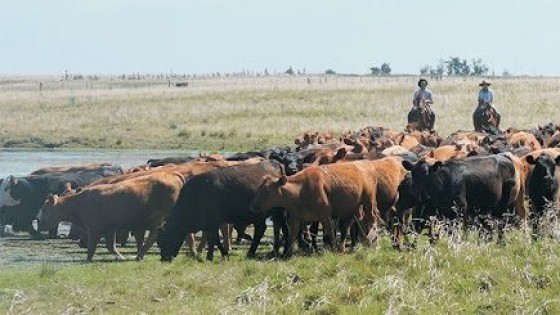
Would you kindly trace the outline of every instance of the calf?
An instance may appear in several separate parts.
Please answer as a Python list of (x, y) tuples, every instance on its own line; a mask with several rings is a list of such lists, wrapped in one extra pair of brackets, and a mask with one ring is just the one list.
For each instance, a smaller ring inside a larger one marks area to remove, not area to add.
[(88, 245), (87, 260), (91, 262), (101, 235), (105, 235), (108, 250), (119, 259), (125, 259), (115, 248), (115, 229), (126, 229), (136, 231), (150, 230), (149, 236), (138, 252), (137, 259), (141, 260), (147, 251), (151, 247), (157, 236), (157, 230), (163, 223), (177, 199), (185, 180), (183, 176), (179, 173), (163, 171), (113, 184), (98, 185), (86, 188), (78, 193), (64, 196), (51, 195), (41, 209), (37, 217), (40, 229), (48, 228), (52, 225), (63, 219), (79, 223), (87, 232)]

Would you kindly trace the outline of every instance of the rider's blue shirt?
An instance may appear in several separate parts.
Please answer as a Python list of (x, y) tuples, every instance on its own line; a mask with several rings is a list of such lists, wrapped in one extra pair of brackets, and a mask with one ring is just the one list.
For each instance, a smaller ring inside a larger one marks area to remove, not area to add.
[(487, 102), (491, 104), (492, 104), (494, 99), (493, 94), (493, 92), (489, 89), (485, 91), (486, 90), (481, 89), (478, 97), (479, 102)]
[(414, 93), (413, 100), (413, 104), (422, 100), (428, 100), (433, 103), (433, 100), (432, 93), (429, 89), (425, 88), (427, 89), (419, 89)]

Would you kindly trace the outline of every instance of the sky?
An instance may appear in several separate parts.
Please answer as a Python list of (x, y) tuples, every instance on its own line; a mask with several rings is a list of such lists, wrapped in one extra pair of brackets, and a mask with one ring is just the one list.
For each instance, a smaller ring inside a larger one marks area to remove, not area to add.
[(284, 72), (288, 67), (308, 73), (322, 73), (329, 68), (341, 73), (367, 74), (372, 66), (389, 63), (395, 74), (417, 74), (424, 65), (436, 65), (439, 60), (455, 56), (468, 60), (479, 58), (497, 75), (507, 71), (513, 74), (544, 75), (560, 75), (560, 1), (554, 0), (473, 0), (469, 1), (429, 0), (368, 1), (298, 0), (267, 1), (263, 0), (181, 0), (135, 1), (123, 0), (0, 0), (0, 74), (60, 74), (67, 70), (71, 73), (96, 74), (141, 73), (183, 73), (196, 74), (254, 71)]

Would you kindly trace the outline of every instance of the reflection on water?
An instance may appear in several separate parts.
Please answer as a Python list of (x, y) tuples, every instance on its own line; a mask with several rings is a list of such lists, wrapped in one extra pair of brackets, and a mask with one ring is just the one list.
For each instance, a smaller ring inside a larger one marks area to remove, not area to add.
[(145, 164), (148, 159), (176, 156), (197, 156), (199, 152), (191, 151), (161, 151), (139, 150), (129, 150), (107, 151), (102, 150), (90, 151), (57, 151), (15, 150), (0, 150), (0, 178), (4, 178), (9, 175), (19, 176), (23, 176), (42, 167), (51, 166), (58, 166), (75, 165), (89, 163), (100, 163), (105, 162), (120, 165), (125, 168)]

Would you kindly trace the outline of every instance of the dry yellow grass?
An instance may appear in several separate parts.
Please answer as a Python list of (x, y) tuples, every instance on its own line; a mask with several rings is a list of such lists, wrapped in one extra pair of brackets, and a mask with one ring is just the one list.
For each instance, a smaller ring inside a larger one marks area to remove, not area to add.
[[(291, 144), (295, 136), (307, 130), (327, 130), (338, 132), (357, 129), (370, 125), (382, 125), (397, 130), (403, 130), (418, 77), (382, 77), (318, 76), (304, 77), (255, 77), (190, 78), (188, 88), (169, 87), (167, 80), (128, 81), (103, 79), (96, 81), (61, 81), (56, 77), (0, 77), (0, 107), (4, 113), (0, 118), (0, 145), (7, 147), (114, 148), (179, 149), (208, 150), (246, 150)], [(560, 78), (494, 78), (492, 87), (496, 97), (496, 106), (503, 113), (502, 127), (513, 126), (523, 128), (557, 120), (560, 101)], [(459, 129), (472, 129), (471, 115), (475, 105), (480, 77), (445, 78), (441, 81), (431, 81), (429, 87), (434, 92), (437, 130), (444, 135)], [(43, 81), (42, 91), (38, 90)]]

